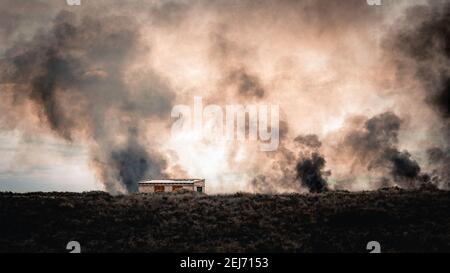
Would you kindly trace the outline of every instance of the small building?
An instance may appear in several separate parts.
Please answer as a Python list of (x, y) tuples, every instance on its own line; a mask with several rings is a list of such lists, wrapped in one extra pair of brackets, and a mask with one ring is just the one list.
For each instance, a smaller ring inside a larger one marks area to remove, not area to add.
[(194, 191), (202, 193), (206, 192), (205, 191), (205, 179), (170, 179), (166, 180), (143, 180), (138, 183), (138, 191), (141, 193), (169, 192), (173, 192), (181, 190), (185, 190)]

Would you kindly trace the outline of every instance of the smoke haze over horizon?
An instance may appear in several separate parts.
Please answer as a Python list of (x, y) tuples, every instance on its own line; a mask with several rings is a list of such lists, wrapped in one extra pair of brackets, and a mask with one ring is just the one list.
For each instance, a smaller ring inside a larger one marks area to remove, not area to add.
[[(135, 192), (140, 178), (206, 178), (208, 193), (227, 193), (241, 191), (271, 193), (318, 191), (339, 189), (354, 190), (369, 190), (387, 186), (418, 187), (429, 182), (443, 189), (449, 189), (450, 149), (450, 41), (450, 1), (383, 0), (383, 6), (368, 6), (365, 0), (242, 1), (226, 0), (180, 0), (166, 1), (110, 0), (82, 1), (82, 6), (67, 6), (64, 0), (24, 1), (0, 0), (0, 150), (3, 156), (0, 160), (0, 190), (26, 191), (31, 190), (60, 190), (75, 191), (99, 189), (114, 193)], [(232, 142), (197, 140), (195, 131), (180, 138), (171, 138), (171, 109), (178, 104), (193, 105), (195, 95), (202, 97), (205, 105), (280, 105), (280, 144), (275, 152), (263, 152), (258, 149), (258, 141)]]

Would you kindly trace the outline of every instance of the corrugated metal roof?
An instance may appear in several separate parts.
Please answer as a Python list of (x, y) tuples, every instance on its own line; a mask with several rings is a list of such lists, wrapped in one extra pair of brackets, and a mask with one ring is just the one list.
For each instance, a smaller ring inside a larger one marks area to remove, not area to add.
[(168, 179), (166, 180), (148, 180), (140, 181), (139, 184), (193, 184), (196, 182), (200, 182), (204, 180), (202, 179)]

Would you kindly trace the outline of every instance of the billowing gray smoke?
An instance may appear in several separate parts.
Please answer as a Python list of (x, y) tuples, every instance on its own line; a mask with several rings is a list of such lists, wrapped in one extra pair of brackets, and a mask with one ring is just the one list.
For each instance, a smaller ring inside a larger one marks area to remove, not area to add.
[(434, 147), (427, 150), (429, 160), (434, 168), (431, 175), (431, 181), (435, 184), (442, 188), (449, 189), (450, 187), (449, 176), (450, 178), (450, 150), (445, 151), (438, 147)]
[(125, 81), (124, 68), (139, 50), (137, 43), (139, 36), (135, 23), (130, 17), (112, 16), (79, 17), (72, 13), (64, 11), (57, 16), (49, 30), (40, 32), (28, 42), (14, 44), (6, 53), (1, 65), (2, 71), (0, 80), (2, 84), (13, 84), (17, 87), (3, 92), (12, 92), (17, 108), (29, 102), (39, 114), (42, 124), (49, 127), (54, 133), (68, 141), (80, 141), (89, 144), (92, 162), (109, 192), (136, 191), (138, 181), (149, 174), (163, 176), (165, 160), (155, 152), (149, 152), (142, 136), (143, 132), (138, 132), (139, 124), (149, 119), (165, 116), (170, 111), (173, 94), (156, 75), (149, 75), (148, 82), (131, 89)]
[(258, 175), (253, 179), (252, 184), (253, 188), (258, 192), (273, 193), (288, 191), (300, 191), (304, 189), (312, 193), (319, 193), (328, 190), (328, 184), (326, 178), (331, 175), (331, 171), (325, 170), (326, 162), (324, 156), (319, 152), (322, 144), (317, 135), (310, 134), (308, 135), (300, 135), (294, 138), (294, 140), (288, 138), (288, 128), (283, 121), (280, 130), (281, 141), (279, 149), (273, 153), (267, 153), (271, 163), (271, 168), (265, 175)]
[(411, 155), (407, 151), (401, 152), (395, 149), (390, 149), (385, 152), (385, 156), (387, 160), (391, 163), (391, 173), (396, 181), (400, 181), (402, 178), (413, 179), (417, 178), (421, 170), (419, 164), (415, 160), (411, 158)]
[(396, 59), (399, 69), (399, 74), (403, 73), (407, 68), (412, 69), (415, 77), (419, 80), (426, 93), (426, 102), (441, 116), (441, 130), (444, 132), (446, 144), (442, 147), (430, 147), (430, 155), (436, 155), (436, 151), (439, 150), (444, 153), (440, 160), (436, 160), (436, 156), (430, 156), (430, 163), (435, 169), (435, 180), (439, 180), (437, 183), (446, 188), (448, 188), (450, 161), (444, 159), (450, 157), (448, 153), (450, 145), (450, 33), (450, 2), (446, 1), (429, 1), (427, 5), (413, 7), (408, 10), (404, 18), (403, 26), (387, 37), (386, 45), (389, 51), (398, 52)]
[(406, 14), (405, 23), (411, 26), (401, 28), (394, 33), (387, 42), (391, 49), (399, 52), (400, 65), (405, 65), (405, 61), (411, 61), (417, 77), (421, 80), (424, 87), (427, 92), (427, 101), (445, 118), (450, 118), (450, 54), (450, 3), (447, 1), (430, 1), (429, 5), (425, 6), (417, 6), (409, 9)]
[[(89, 1), (78, 7), (71, 7), (59, 0), (22, 1), (2, 0), (0, 8), (0, 131), (15, 130), (29, 134), (54, 135), (70, 143), (75, 143), (88, 152), (91, 165), (108, 192), (136, 191), (136, 181), (146, 177), (175, 177), (180, 174), (207, 178), (211, 192), (220, 193), (241, 190), (276, 193), (308, 190), (315, 192), (338, 188), (360, 190), (396, 185), (413, 188), (425, 180), (423, 173), (428, 172), (433, 182), (443, 187), (448, 181), (450, 134), (449, 86), (450, 80), (449, 19), (450, 1), (435, 0), (385, 1), (383, 7), (374, 7), (361, 0), (333, 1), (328, 0), (304, 1), (279, 0), (244, 1), (224, 0), (166, 1), (104, 0)], [(169, 140), (170, 112), (174, 104), (192, 104), (193, 96), (202, 96), (204, 104), (279, 105), (282, 115), (279, 149), (273, 152), (259, 153), (255, 143), (214, 145), (187, 137), (178, 142)], [(427, 165), (423, 156), (429, 148), (431, 157)], [(346, 125), (352, 118), (359, 122)]]
[(147, 176), (148, 177), (153, 177), (164, 178), (163, 172), (165, 167), (165, 160), (156, 154), (150, 154), (144, 146), (138, 142), (135, 136), (131, 134), (125, 147), (111, 151), (110, 160), (108, 166), (112, 166), (116, 170), (118, 170), (118, 180), (124, 184), (128, 190), (132, 192), (137, 191), (137, 184), (136, 182)]
[(309, 190), (309, 192), (318, 193), (328, 190), (328, 184), (324, 176), (328, 176), (332, 173), (324, 170), (326, 163), (324, 156), (319, 153), (319, 149), (321, 148), (322, 144), (317, 135), (310, 134), (308, 135), (299, 135), (293, 141), (298, 144), (301, 151), (299, 159), (297, 161), (296, 168), (297, 178), (303, 187)]
[(315, 193), (319, 193), (327, 190), (327, 182), (322, 176), (322, 172), (325, 166), (326, 161), (323, 157), (316, 153), (313, 153), (310, 158), (304, 159), (298, 163), (296, 168), (297, 170), (299, 180), (300, 179), (302, 186), (306, 187), (310, 192)]
[(399, 151), (397, 147), (399, 131), (402, 123), (401, 119), (392, 112), (387, 112), (371, 118), (364, 122), (363, 128), (356, 128), (345, 135), (342, 145), (341, 152), (350, 154), (358, 160), (358, 164), (364, 166), (369, 170), (388, 170), (391, 177), (398, 185), (405, 187), (415, 186), (419, 180), (419, 176), (421, 169), (419, 165), (411, 156), (407, 151)]
[(279, 147), (276, 152), (262, 153), (266, 161), (270, 162), (269, 169), (262, 174), (259, 174), (251, 180), (251, 185), (254, 191), (265, 193), (277, 193), (285, 191), (299, 191), (300, 188), (296, 180), (296, 176), (295, 165), (298, 159), (298, 151), (288, 147), (289, 140), (287, 136), (289, 131), (287, 124), (282, 120), (279, 125), (280, 141)]

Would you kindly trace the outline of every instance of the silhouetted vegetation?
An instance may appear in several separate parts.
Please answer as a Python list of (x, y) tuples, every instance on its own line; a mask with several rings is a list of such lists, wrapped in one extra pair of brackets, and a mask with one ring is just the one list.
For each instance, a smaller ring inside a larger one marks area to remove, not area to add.
[(320, 194), (255, 195), (249, 194), (219, 195), (211, 196), (195, 193), (138, 194), (115, 196), (102, 192), (72, 193), (0, 193), (0, 252), (66, 252), (66, 243), (72, 240), (80, 241), (83, 252), (316, 252), (366, 252), (367, 241), (380, 241), (383, 252), (421, 252), (450, 251), (450, 193), (433, 189), (409, 191), (394, 188), (370, 192), (351, 193), (347, 192), (328, 192)]

